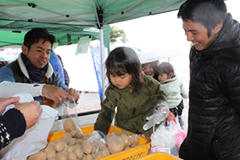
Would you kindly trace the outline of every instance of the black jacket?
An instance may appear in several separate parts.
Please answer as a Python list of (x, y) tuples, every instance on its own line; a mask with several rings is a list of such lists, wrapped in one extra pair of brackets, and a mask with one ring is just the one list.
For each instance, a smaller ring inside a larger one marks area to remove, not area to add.
[[(222, 28), (218, 36), (212, 44), (202, 51), (197, 51), (194, 46), (191, 48), (190, 55), (190, 75), (189, 98), (189, 108), (188, 133), (184, 143), (180, 150), (180, 157), (186, 160), (188, 159), (195, 160), (208, 160), (212, 159), (231, 160), (240, 159), (240, 25), (237, 21), (233, 20), (230, 14), (228, 14), (225, 20)], [(187, 149), (189, 153), (185, 153)]]

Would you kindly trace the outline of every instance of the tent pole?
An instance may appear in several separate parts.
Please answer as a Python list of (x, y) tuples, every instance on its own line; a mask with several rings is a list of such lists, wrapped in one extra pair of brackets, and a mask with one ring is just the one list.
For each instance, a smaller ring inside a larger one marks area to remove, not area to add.
[(101, 52), (100, 50), (101, 56), (101, 64), (102, 78), (102, 87), (103, 99), (105, 99), (105, 93), (104, 95), (105, 91), (105, 76), (104, 65), (104, 61), (105, 57), (104, 57), (105, 55), (104, 50), (104, 46), (103, 31), (103, 27), (101, 27), (99, 28), (100, 34), (100, 46)]

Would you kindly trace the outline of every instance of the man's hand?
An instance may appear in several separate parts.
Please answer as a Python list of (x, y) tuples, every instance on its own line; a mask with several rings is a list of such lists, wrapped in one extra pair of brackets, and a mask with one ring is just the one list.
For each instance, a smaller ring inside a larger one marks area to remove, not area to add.
[(13, 104), (15, 105), (19, 103), (20, 98), (18, 97), (13, 97), (9, 98), (0, 98), (0, 115), (2, 115), (8, 105)]
[(67, 88), (67, 92), (75, 99), (73, 100), (71, 101), (78, 101), (79, 97), (79, 94), (76, 89), (70, 88), (68, 90)]
[[(74, 97), (72, 97), (69, 93), (64, 91), (62, 88), (48, 85), (44, 85), (42, 89), (42, 92), (43, 96), (54, 101), (56, 105), (60, 106), (65, 100), (65, 99), (69, 99), (71, 101), (75, 101)], [(75, 92), (71, 93), (74, 94), (75, 94)]]
[(26, 129), (28, 129), (35, 125), (37, 123), (38, 119), (42, 112), (42, 108), (40, 107), (40, 103), (37, 101), (33, 101), (29, 103), (20, 103), (15, 106), (15, 108), (19, 110), (23, 115), (25, 119), (26, 123)]

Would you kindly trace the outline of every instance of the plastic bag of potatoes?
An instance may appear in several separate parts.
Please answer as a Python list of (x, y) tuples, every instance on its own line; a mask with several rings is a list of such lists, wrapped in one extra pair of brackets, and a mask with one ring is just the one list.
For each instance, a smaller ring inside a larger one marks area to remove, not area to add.
[(93, 144), (86, 141), (90, 138), (91, 134), (82, 135), (73, 127), (75, 123), (71, 120), (73, 119), (69, 119), (64, 122), (64, 130), (67, 132), (63, 136), (63, 138), (57, 141), (53, 141), (49, 143), (46, 147), (37, 153), (28, 157), (28, 160), (93, 160), (105, 157), (115, 153), (118, 153), (127, 149), (134, 147), (138, 145), (138, 141), (139, 135), (135, 134), (131, 134), (123, 133), (122, 134), (112, 133), (106, 136), (106, 146), (102, 143), (97, 144)]

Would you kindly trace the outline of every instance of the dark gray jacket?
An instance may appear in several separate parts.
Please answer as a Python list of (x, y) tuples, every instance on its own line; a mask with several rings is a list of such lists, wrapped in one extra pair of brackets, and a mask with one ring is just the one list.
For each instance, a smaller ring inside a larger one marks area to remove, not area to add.
[[(180, 152), (187, 147), (189, 151), (188, 155), (192, 156), (191, 159), (198, 160), (202, 159), (207, 160), (213, 159), (230, 160), (240, 159), (240, 24), (236, 21), (233, 20), (230, 14), (228, 14), (224, 22), (223, 27), (215, 41), (207, 48), (201, 51), (195, 50), (195, 47), (192, 47), (190, 53), (190, 71), (189, 106), (189, 119), (188, 121), (189, 125), (187, 137), (185, 141), (185, 145), (182, 145)], [(180, 155), (184, 160), (184, 155)]]

